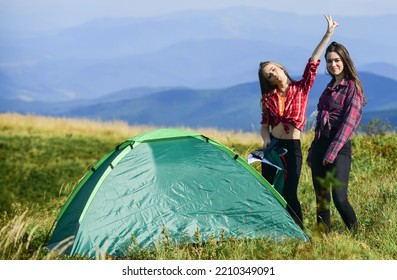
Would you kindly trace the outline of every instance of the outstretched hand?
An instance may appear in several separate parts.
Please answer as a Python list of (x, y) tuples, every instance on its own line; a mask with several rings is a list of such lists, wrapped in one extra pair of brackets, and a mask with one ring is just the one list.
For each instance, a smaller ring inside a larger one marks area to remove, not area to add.
[(335, 21), (333, 20), (331, 15), (325, 15), (325, 17), (328, 23), (328, 27), (327, 32), (331, 34), (333, 34), (333, 33), (335, 29), (339, 24)]
[(319, 59), (322, 53), (326, 47), (326, 45), (333, 34), (335, 29), (338, 25), (338, 23), (337, 22), (333, 20), (331, 15), (324, 15), (326, 19), (328, 24), (326, 33), (321, 40), (313, 52), (311, 58), (312, 61), (317, 62)]

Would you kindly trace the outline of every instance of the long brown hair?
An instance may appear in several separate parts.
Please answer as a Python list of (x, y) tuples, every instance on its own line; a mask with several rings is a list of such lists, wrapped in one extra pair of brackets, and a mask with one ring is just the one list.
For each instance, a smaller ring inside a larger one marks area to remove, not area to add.
[[(338, 54), (342, 60), (344, 67), (344, 73), (346, 78), (353, 81), (359, 91), (360, 96), (361, 94), (362, 104), (364, 105), (367, 103), (362, 84), (359, 78), (357, 73), (353, 62), (348, 51), (347, 50), (344, 45), (341, 44), (334, 41), (327, 48), (324, 55), (325, 59), (327, 58), (327, 54), (330, 52), (334, 52)], [(333, 79), (335, 79), (334, 75), (327, 73), (331, 75)]]
[(275, 88), (276, 90), (276, 85), (272, 85), (266, 78), (264, 74), (264, 68), (269, 64), (273, 64), (282, 69), (289, 80), (292, 81), (291, 77), (282, 65), (276, 62), (272, 61), (271, 61), (260, 62), (259, 67), (258, 74), (261, 91), (262, 96), (268, 94), (274, 90)]

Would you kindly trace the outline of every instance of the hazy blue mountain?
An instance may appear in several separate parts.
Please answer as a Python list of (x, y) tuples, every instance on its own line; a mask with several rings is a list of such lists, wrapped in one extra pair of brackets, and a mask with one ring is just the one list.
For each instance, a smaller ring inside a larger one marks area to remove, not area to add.
[(365, 65), (360, 66), (360, 70), (363, 71), (390, 78), (390, 79), (397, 80), (397, 66), (393, 65), (389, 63), (376, 62), (376, 63), (365, 64)]
[[(0, 100), (0, 112), (12, 112), (27, 113), (76, 118), (86, 118), (98, 120), (123, 120), (132, 125), (181, 126), (186, 126), (194, 128), (201, 127), (212, 127), (220, 129), (228, 129), (250, 131), (259, 131), (261, 114), (259, 102), (260, 96), (259, 84), (256, 80), (230, 87), (210, 89), (196, 89), (185, 87), (131, 88), (109, 94), (96, 99), (79, 100), (64, 102), (25, 102), (17, 100)], [(397, 126), (397, 94), (382, 95), (388, 89), (397, 87), (397, 81), (365, 72), (360, 74), (367, 97), (368, 103), (364, 108), (363, 125), (375, 118), (391, 122), (393, 126)], [(315, 109), (320, 95), (326, 84), (330, 81), (330, 77), (319, 74), (316, 79), (309, 96), (308, 117)], [(294, 78), (299, 79), (299, 75)]]
[[(198, 89), (213, 88), (223, 88), (252, 81), (256, 78), (258, 63), (263, 60), (275, 60), (281, 62), (292, 75), (299, 75), (306, 61), (325, 30), (325, 21), (321, 16), (305, 16), (279, 12), (273, 12), (263, 9), (241, 7), (211, 11), (187, 11), (154, 18), (114, 18), (100, 19), (72, 28), (51, 33), (24, 35), (8, 33), (3, 29), (0, 35), (0, 98), (40, 101), (59, 101), (89, 99), (95, 99), (110, 93), (130, 88), (145, 87), (186, 87)], [(397, 38), (386, 31), (395, 20), (394, 15), (380, 17), (346, 17), (338, 18), (340, 26), (334, 36), (335, 40), (343, 42), (351, 52), (358, 69), (396, 80), (397, 54), (395, 50)], [(393, 89), (386, 90), (384, 94), (392, 94)], [(325, 71), (322, 64), (320, 71)]]

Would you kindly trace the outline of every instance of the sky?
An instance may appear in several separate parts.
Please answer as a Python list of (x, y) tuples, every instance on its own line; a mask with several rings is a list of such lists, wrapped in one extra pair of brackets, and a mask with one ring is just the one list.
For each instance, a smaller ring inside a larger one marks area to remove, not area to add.
[(195, 9), (206, 10), (237, 6), (244, 6), (265, 8), (271, 10), (289, 12), (304, 15), (329, 14), (336, 16), (376, 16), (390, 14), (397, 15), (397, 0), (391, 0), (275, 0), (160, 0), (33, 0), (0, 0), (0, 30), (25, 31), (47, 31), (76, 26), (97, 18), (112, 17), (151, 17), (184, 10)]

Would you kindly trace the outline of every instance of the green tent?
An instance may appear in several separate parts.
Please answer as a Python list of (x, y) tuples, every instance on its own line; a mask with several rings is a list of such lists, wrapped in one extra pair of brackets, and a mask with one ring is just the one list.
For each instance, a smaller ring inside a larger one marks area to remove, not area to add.
[(194, 234), (198, 229), (204, 242), (212, 235), (239, 238), (245, 237), (252, 238), (262, 237), (278, 239), (295, 238), (307, 241), (307, 237), (286, 211), (286, 203), (280, 195), (260, 174), (243, 159), (227, 147), (202, 135), (188, 131), (173, 129), (158, 129), (131, 138), (122, 143), (107, 154), (87, 173), (77, 186), (56, 218), (56, 225), (48, 244), (47, 249), (63, 246), (66, 254), (72, 255), (76, 254), (94, 257), (98, 254), (106, 254), (117, 257), (124, 257), (134, 237), (140, 248), (149, 248), (154, 246), (164, 238), (162, 232), (165, 227), (169, 236), (176, 242), (184, 242), (194, 239)]

